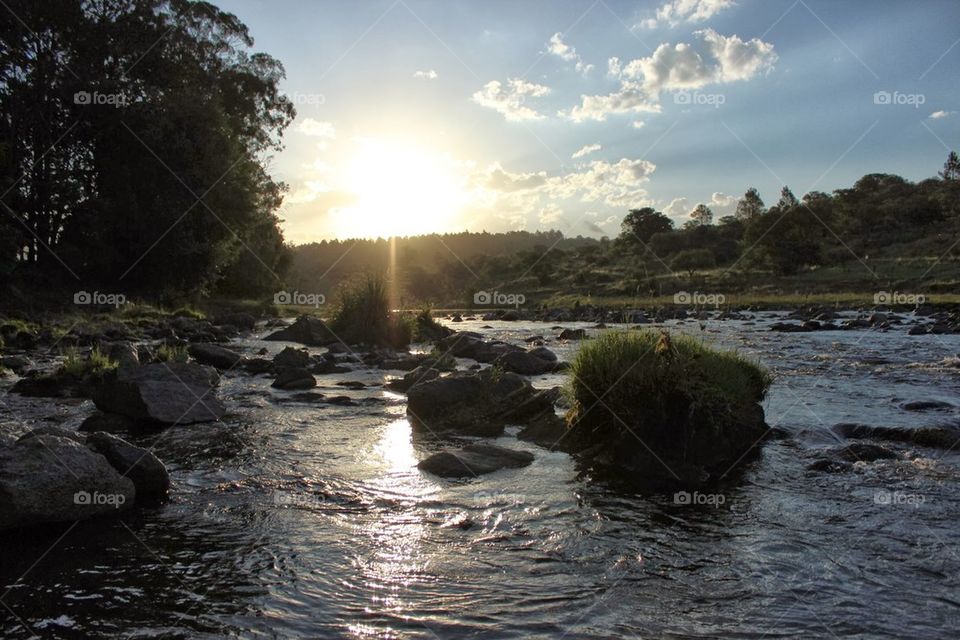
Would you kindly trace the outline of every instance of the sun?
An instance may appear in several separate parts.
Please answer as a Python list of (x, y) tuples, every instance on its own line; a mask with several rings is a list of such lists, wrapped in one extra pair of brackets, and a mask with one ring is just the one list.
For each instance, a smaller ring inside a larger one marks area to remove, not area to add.
[(356, 237), (389, 237), (450, 231), (467, 198), (464, 176), (458, 175), (456, 163), (448, 156), (404, 142), (364, 138), (356, 140), (357, 146), (344, 168), (343, 186), (355, 198), (353, 202), (332, 212), (337, 236), (341, 238)]

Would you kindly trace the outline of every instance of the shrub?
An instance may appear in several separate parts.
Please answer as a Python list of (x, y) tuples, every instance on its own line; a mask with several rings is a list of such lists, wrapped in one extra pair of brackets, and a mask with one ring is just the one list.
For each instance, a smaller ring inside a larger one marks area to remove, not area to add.
[(338, 289), (333, 316), (330, 323), (331, 329), (346, 343), (403, 348), (409, 345), (413, 334), (413, 323), (411, 318), (390, 311), (389, 296), (384, 278), (369, 273), (344, 283)]
[(87, 357), (83, 357), (75, 350), (70, 350), (66, 352), (64, 360), (58, 370), (58, 374), (75, 378), (81, 380), (91, 376), (101, 377), (106, 373), (115, 369), (119, 365), (95, 347)]
[(187, 346), (162, 344), (156, 351), (154, 359), (158, 362), (187, 362), (189, 357)]
[(731, 462), (735, 463), (767, 430), (759, 403), (764, 398), (771, 381), (770, 375), (759, 366), (734, 353), (715, 350), (688, 336), (671, 336), (665, 332), (643, 331), (627, 333), (609, 332), (584, 345), (572, 363), (569, 390), (571, 408), (568, 414), (568, 435), (575, 448), (599, 447), (621, 462), (629, 465), (651, 455), (667, 467), (692, 466), (709, 469)]

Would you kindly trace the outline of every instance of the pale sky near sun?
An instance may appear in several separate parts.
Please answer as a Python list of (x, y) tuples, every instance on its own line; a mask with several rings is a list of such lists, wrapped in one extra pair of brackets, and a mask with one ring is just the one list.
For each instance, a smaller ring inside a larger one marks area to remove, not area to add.
[(960, 2), (949, 0), (866, 2), (826, 0), (525, 0), (336, 0), (220, 0), (216, 3), (247, 23), (258, 49), (279, 58), (288, 72), (282, 88), (297, 106), (298, 116), (284, 137), (286, 148), (272, 159), (271, 172), (290, 186), (281, 214), (287, 239), (297, 244), (326, 238), (373, 237), (468, 230), (559, 229), (567, 235), (614, 236), (627, 209), (654, 205), (681, 224), (699, 201), (711, 205), (717, 218), (732, 212), (737, 198), (749, 187), (757, 187), (768, 204), (774, 203), (784, 182), (797, 194), (847, 187), (865, 173), (887, 172), (918, 180), (935, 175), (950, 149), (960, 149)]

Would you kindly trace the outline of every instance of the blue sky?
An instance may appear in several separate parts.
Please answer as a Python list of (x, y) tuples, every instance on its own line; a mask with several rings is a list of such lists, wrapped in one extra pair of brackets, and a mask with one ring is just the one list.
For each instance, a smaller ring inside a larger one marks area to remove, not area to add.
[(273, 172), (292, 188), (282, 211), (287, 238), (296, 243), (329, 238), (463, 230), (560, 229), (569, 235), (614, 235), (628, 207), (655, 206), (681, 223), (698, 202), (708, 202), (718, 216), (729, 213), (747, 187), (755, 186), (770, 205), (785, 182), (797, 193), (846, 187), (867, 172), (889, 172), (917, 180), (936, 174), (950, 149), (960, 149), (960, 43), (960, 3), (955, 0), (840, 2), (834, 0), (484, 1), (361, 0), (354, 2), (221, 0), (218, 4), (247, 23), (259, 49), (281, 59), (288, 73), (282, 88), (298, 103), (298, 117), (285, 136), (286, 149), (273, 159)]

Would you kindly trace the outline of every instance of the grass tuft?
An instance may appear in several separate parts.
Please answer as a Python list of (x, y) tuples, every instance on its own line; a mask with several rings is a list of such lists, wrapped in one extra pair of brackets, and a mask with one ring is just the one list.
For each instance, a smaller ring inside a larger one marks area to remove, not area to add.
[(412, 318), (391, 311), (386, 282), (383, 277), (371, 274), (365, 274), (340, 285), (337, 294), (334, 313), (330, 322), (331, 329), (347, 343), (404, 348), (409, 345), (413, 334), (414, 322)]
[(118, 364), (95, 347), (86, 358), (73, 349), (67, 351), (63, 362), (58, 370), (58, 374), (79, 379), (84, 379), (91, 376), (100, 377), (116, 368)]

